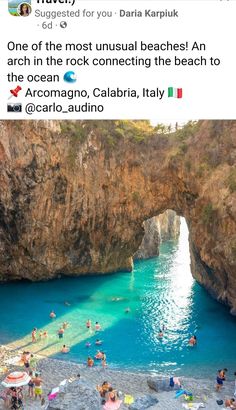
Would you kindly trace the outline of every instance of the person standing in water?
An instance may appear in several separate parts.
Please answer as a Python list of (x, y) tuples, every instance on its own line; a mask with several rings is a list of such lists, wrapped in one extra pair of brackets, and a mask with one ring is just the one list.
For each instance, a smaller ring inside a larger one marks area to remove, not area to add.
[(64, 327), (63, 329), (62, 325), (58, 331), (58, 335), (59, 339), (60, 339), (64, 337)]
[(101, 361), (103, 369), (105, 369), (106, 365), (107, 367), (106, 359), (106, 355), (103, 351), (102, 354), (103, 355)]
[(221, 390), (223, 386), (223, 382), (224, 382), (226, 378), (225, 379), (225, 375), (228, 370), (226, 368), (224, 369), (218, 370), (216, 381), (217, 381), (216, 387), (216, 391), (220, 391)]
[(164, 335), (162, 329), (159, 329), (159, 332), (158, 336), (159, 338), (163, 338)]
[(101, 326), (97, 321), (95, 324), (95, 329), (96, 331), (100, 331), (101, 330)]
[(88, 329), (92, 328), (91, 327), (91, 321), (89, 318), (86, 323), (87, 330)]
[(35, 343), (37, 341), (36, 336), (37, 328), (33, 328), (33, 330), (31, 334), (32, 338), (32, 343)]
[(34, 394), (34, 387), (33, 376), (33, 372), (31, 371), (29, 372), (30, 380), (28, 383), (28, 393), (30, 398), (33, 398)]

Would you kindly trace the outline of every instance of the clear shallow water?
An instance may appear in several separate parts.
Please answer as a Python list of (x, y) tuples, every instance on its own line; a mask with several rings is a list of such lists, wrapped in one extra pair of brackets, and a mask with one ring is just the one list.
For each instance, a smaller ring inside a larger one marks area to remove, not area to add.
[[(170, 373), (200, 377), (214, 377), (217, 368), (226, 367), (236, 372), (235, 344), (236, 340), (236, 319), (229, 314), (227, 308), (214, 301), (192, 278), (189, 266), (189, 257), (186, 224), (182, 223), (180, 241), (168, 242), (161, 246), (160, 257), (136, 263), (133, 273), (122, 273), (106, 276), (95, 276), (83, 278), (70, 278), (35, 284), (28, 283), (6, 284), (0, 286), (0, 344), (14, 343), (21, 347), (62, 359), (84, 362), (88, 355), (94, 355), (96, 351), (95, 341), (98, 336), (103, 342), (102, 349), (107, 353), (107, 361), (110, 367)], [(63, 342), (72, 346), (68, 356), (58, 353), (62, 345), (56, 334), (60, 324), (67, 319), (72, 326), (66, 330)], [(33, 346), (30, 342), (30, 334), (34, 325), (39, 329), (47, 329), (49, 333), (48, 339), (37, 343)], [(85, 322), (89, 317), (94, 324), (96, 320), (102, 325), (103, 331), (97, 336), (86, 329)], [(196, 348), (189, 348), (186, 343), (193, 332), (198, 336), (198, 344)], [(159, 327), (165, 325), (164, 339), (158, 339)], [(49, 313), (53, 308), (58, 316), (56, 320), (49, 320)], [(86, 348), (85, 344), (89, 340), (92, 344), (91, 348)], [(131, 313), (125, 313), (126, 306), (131, 309)], [(63, 301), (68, 301), (71, 306), (65, 306)]]

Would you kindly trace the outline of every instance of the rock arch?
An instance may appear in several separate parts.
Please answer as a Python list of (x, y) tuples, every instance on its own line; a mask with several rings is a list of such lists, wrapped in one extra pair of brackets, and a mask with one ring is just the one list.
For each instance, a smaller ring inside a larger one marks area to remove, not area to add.
[(232, 313), (236, 313), (236, 127), (236, 121), (203, 121), (167, 135), (144, 124), (141, 130), (133, 122), (101, 121), (73, 122), (41, 121), (1, 121), (0, 129), (0, 280), (26, 279), (33, 280), (47, 279), (60, 275), (97, 273), (103, 273), (132, 268), (132, 256), (138, 248), (143, 236), (143, 221), (159, 214), (168, 209), (172, 209), (185, 218), (189, 227), (192, 274), (214, 297), (230, 306)]

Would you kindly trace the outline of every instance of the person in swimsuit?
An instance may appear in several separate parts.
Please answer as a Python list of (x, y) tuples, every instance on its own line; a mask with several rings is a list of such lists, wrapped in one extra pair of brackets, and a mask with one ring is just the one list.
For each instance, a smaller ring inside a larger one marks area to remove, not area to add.
[(59, 331), (58, 329), (58, 335), (59, 339), (60, 339), (64, 337), (64, 331), (63, 327), (60, 327)]
[(38, 396), (41, 400), (42, 398), (42, 385), (43, 381), (36, 372), (34, 379), (33, 377), (32, 382), (34, 383), (35, 387), (34, 391), (35, 397), (36, 400)]
[(38, 340), (36, 338), (37, 328), (33, 328), (31, 335), (32, 337), (32, 343), (34, 343)]
[(62, 353), (68, 353), (70, 351), (69, 347), (68, 347), (65, 345), (64, 344), (61, 350)]
[(223, 385), (223, 383), (225, 380), (225, 375), (227, 371), (226, 367), (225, 369), (219, 370), (218, 371), (217, 377), (216, 380), (217, 384), (216, 385), (216, 391), (220, 391)]
[(29, 370), (30, 365), (29, 361), (30, 357), (30, 353), (28, 352), (23, 352), (21, 360), (23, 361), (26, 372), (30, 371)]
[(102, 340), (97, 339), (95, 343), (95, 345), (101, 345), (102, 344)]
[(91, 321), (89, 318), (86, 323), (87, 330), (88, 329), (92, 328), (91, 327)]
[(54, 311), (51, 311), (49, 316), (51, 317), (49, 318), (53, 318), (51, 319), (56, 318), (56, 315)]
[(87, 362), (87, 366), (89, 367), (93, 367), (94, 363), (94, 360), (90, 357), (88, 357)]
[(32, 353), (30, 356), (29, 363), (30, 365), (30, 369), (34, 372), (36, 372), (37, 362), (37, 361), (34, 355)]
[(191, 346), (195, 346), (197, 343), (197, 338), (194, 334), (190, 339), (189, 341), (189, 345)]
[(228, 408), (233, 409), (235, 410), (236, 408), (236, 402), (234, 398), (230, 398), (232, 399), (227, 399), (225, 402), (225, 407)]
[(103, 351), (102, 354), (103, 356), (102, 357), (101, 364), (102, 362), (102, 366), (105, 370), (106, 365), (107, 367), (106, 359), (106, 355)]
[(100, 331), (101, 330), (101, 326), (97, 321), (95, 324), (95, 329), (96, 331)]
[(30, 370), (29, 375), (31, 378), (28, 384), (28, 389), (29, 397), (33, 398), (34, 396), (34, 387), (33, 376), (33, 372), (31, 371)]

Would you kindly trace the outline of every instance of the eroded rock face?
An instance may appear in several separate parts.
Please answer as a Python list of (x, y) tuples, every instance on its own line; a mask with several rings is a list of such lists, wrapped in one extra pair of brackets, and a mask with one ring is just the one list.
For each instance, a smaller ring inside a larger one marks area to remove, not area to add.
[(138, 250), (134, 255), (134, 259), (145, 259), (154, 257), (159, 255), (159, 247), (161, 242), (178, 238), (180, 231), (180, 218), (175, 212), (171, 210), (164, 211), (164, 213), (144, 221), (144, 235), (140, 246)]
[(185, 217), (189, 228), (193, 276), (218, 299), (236, 309), (236, 163), (236, 121), (202, 121), (197, 126), (169, 136), (151, 133), (142, 141), (126, 137), (126, 131), (117, 130), (117, 122), (108, 122), (104, 130), (94, 122), (75, 122), (67, 123), (35, 121), (1, 121), (0, 126), (0, 280), (28, 279), (33, 280), (47, 279), (60, 275), (100, 273), (132, 269), (132, 256), (137, 250), (143, 238), (143, 221), (171, 209)]

